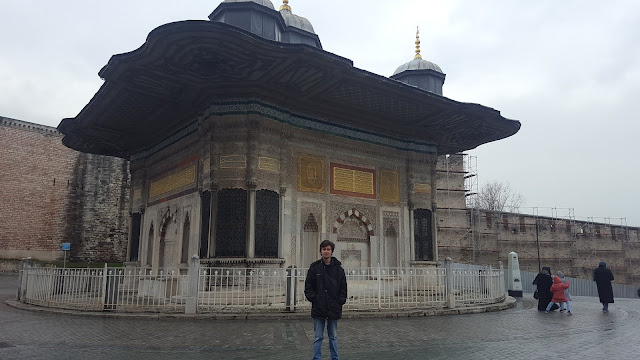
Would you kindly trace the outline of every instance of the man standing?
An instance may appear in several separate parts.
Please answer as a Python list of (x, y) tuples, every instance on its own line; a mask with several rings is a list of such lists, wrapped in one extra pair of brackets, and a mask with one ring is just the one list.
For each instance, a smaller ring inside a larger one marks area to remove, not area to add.
[(337, 322), (342, 316), (342, 306), (346, 303), (347, 295), (347, 285), (345, 273), (340, 261), (332, 256), (335, 247), (334, 243), (328, 240), (323, 240), (320, 245), (321, 259), (311, 264), (308, 271), (305, 282), (305, 296), (312, 304), (311, 314), (314, 327), (313, 360), (320, 360), (325, 322), (327, 323), (327, 333), (329, 340), (329, 346), (332, 360), (338, 360), (337, 341)]
[(599, 267), (594, 270), (593, 275), (593, 279), (596, 283), (600, 301), (603, 305), (603, 312), (608, 312), (608, 307), (609, 303), (614, 303), (613, 292), (611, 282), (614, 278), (612, 272), (607, 268), (605, 262), (600, 262)]

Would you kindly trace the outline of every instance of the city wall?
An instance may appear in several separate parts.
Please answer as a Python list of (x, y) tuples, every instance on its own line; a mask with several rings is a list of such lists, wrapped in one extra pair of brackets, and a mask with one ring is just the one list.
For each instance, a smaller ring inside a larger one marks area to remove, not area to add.
[(2, 218), (0, 225), (0, 259), (14, 259), (28, 256), (41, 260), (54, 260), (62, 258), (61, 243), (71, 243), (70, 257), (77, 260), (106, 261), (123, 261), (126, 253), (129, 215), (128, 210), (129, 173), (128, 162), (117, 158), (80, 153), (63, 146), (62, 136), (55, 128), (7, 118), (0, 117), (0, 214)]

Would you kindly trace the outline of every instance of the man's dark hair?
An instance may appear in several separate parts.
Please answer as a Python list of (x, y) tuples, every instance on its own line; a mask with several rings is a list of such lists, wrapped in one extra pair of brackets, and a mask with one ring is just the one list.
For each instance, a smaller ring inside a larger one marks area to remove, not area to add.
[(331, 246), (332, 252), (335, 250), (335, 244), (329, 240), (325, 240), (321, 242), (319, 247), (320, 249), (320, 250), (325, 247), (330, 246)]

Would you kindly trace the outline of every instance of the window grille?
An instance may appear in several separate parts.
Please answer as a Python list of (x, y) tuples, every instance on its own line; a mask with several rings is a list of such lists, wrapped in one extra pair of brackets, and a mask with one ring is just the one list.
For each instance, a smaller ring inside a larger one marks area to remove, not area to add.
[(216, 244), (215, 251), (217, 257), (246, 257), (247, 199), (247, 191), (240, 189), (223, 189), (218, 191), (218, 202), (216, 222)]

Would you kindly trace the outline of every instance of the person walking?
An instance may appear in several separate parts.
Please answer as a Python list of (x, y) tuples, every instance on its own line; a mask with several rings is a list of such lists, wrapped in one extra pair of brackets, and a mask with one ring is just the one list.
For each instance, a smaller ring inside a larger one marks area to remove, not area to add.
[(600, 302), (604, 305), (602, 311), (606, 313), (608, 310), (609, 303), (614, 303), (613, 291), (611, 283), (614, 279), (612, 272), (607, 268), (605, 262), (600, 262), (599, 267), (594, 270), (593, 275), (593, 279), (596, 283)]
[[(568, 288), (564, 290), (564, 295), (566, 299), (567, 305), (567, 311), (568, 309), (570, 314), (570, 301), (572, 301), (572, 298), (569, 292)], [(563, 284), (568, 284), (568, 280), (566, 280), (562, 271), (558, 271), (556, 275), (556, 276), (560, 278)], [(560, 308), (560, 312), (564, 312), (564, 308), (561, 303)]]
[(563, 283), (560, 277), (557, 276), (553, 278), (553, 284), (550, 289), (553, 294), (552, 300), (547, 306), (545, 311), (547, 314), (554, 304), (558, 304), (561, 310), (559, 311), (563, 311), (564, 305), (566, 303), (569, 317), (571, 314), (570, 304), (567, 300), (565, 296), (565, 290), (569, 288), (569, 282)]
[(542, 267), (541, 271), (536, 277), (532, 283), (537, 286), (538, 296), (538, 311), (545, 311), (552, 299), (553, 295), (550, 290), (550, 289), (553, 284), (553, 280), (551, 276), (550, 267)]
[(346, 276), (339, 260), (332, 256), (335, 247), (334, 243), (328, 240), (323, 240), (320, 245), (321, 258), (310, 265), (305, 282), (305, 296), (312, 304), (311, 315), (313, 319), (314, 332), (313, 353), (313, 360), (320, 360), (325, 323), (329, 340), (329, 347), (332, 360), (339, 360), (337, 345), (337, 323), (342, 314), (342, 307), (347, 301), (347, 285)]

